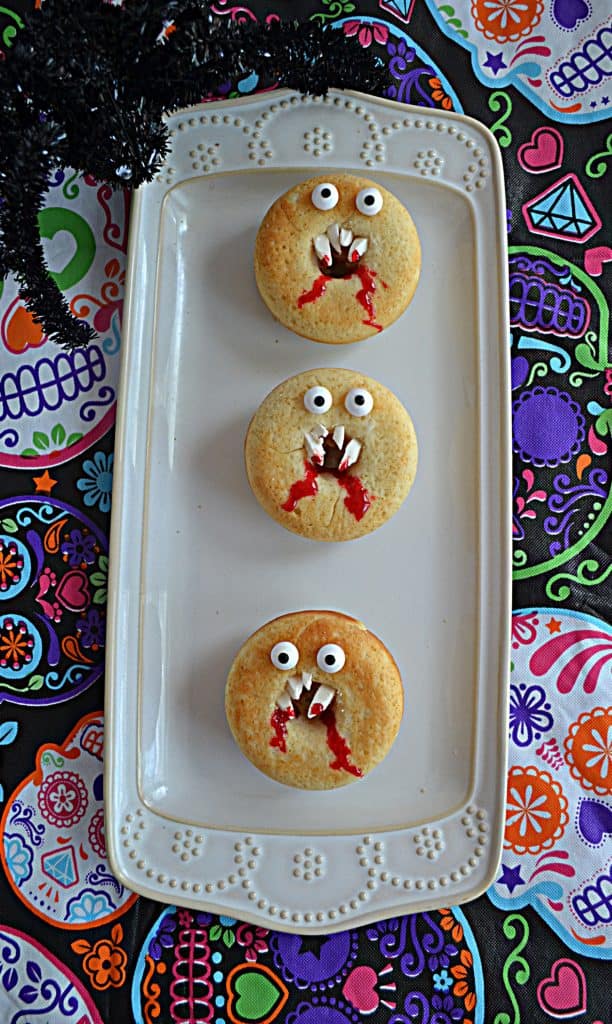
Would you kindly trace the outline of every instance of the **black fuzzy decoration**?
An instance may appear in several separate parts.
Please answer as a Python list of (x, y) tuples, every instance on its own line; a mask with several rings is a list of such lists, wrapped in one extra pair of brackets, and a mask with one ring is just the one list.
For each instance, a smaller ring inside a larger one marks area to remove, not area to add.
[(0, 280), (13, 273), (24, 301), (51, 340), (67, 348), (84, 345), (96, 335), (88, 323), (73, 318), (65, 299), (47, 272), (37, 219), (50, 178), (59, 167), (72, 167), (114, 187), (133, 188), (153, 178), (163, 161), (168, 144), (163, 115), (217, 94), (229, 82), (256, 73), (262, 83), (277, 83), (305, 94), (323, 95), (332, 86), (379, 94), (383, 88), (383, 72), (369, 53), (341, 32), (312, 23), (285, 22), (236, 24), (211, 14), (208, 0), (162, 3), (128, 0), (123, 7), (99, 0), (46, 0), (39, 10), (31, 12), (0, 67)]

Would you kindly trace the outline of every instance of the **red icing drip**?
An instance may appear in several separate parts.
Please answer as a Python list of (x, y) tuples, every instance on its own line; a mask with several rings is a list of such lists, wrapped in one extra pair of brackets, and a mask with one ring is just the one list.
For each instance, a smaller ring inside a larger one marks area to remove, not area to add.
[(327, 284), (330, 279), (327, 275), (322, 274), (315, 280), (311, 289), (303, 292), (299, 297), (297, 301), (297, 306), (301, 309), (305, 304), (316, 301), (318, 299), (325, 293)]
[[(357, 292), (355, 297), (365, 310), (369, 318), (362, 323), (373, 327), (378, 331), (382, 331), (382, 326), (376, 322), (373, 295), (376, 289), (375, 280), (377, 273), (361, 263), (354, 272), (359, 278), (361, 287)], [(314, 281), (312, 288), (303, 292), (297, 300), (297, 305), (300, 309), (305, 305), (315, 301), (325, 294), (328, 281), (332, 279), (327, 275), (323, 273)], [(360, 259), (358, 253), (354, 252), (351, 258), (351, 262), (356, 262)], [(381, 281), (383, 288), (388, 289), (387, 282)], [(350, 280), (353, 276), (353, 272), (345, 279)], [(329, 261), (326, 256), (323, 261), (327, 265)]]
[(345, 506), (350, 513), (359, 521), (363, 518), (371, 505), (372, 497), (366, 490), (359, 477), (339, 474), (337, 478), (339, 485), (347, 491), (347, 495), (344, 501)]
[(280, 752), (286, 753), (287, 722), (293, 719), (295, 715), (293, 708), (289, 709), (284, 709), (276, 707), (271, 717), (270, 722), (274, 730), (275, 735), (270, 740), (270, 746), (279, 748)]
[(363, 776), (362, 770), (351, 763), (350, 759), (351, 755), (351, 751), (346, 741), (340, 734), (337, 729), (335, 715), (333, 707), (329, 707), (321, 716), (321, 721), (325, 724), (327, 731), (327, 744), (331, 752), (334, 756), (334, 761), (330, 764), (330, 768), (336, 770), (343, 770), (359, 778)]
[[(342, 473), (337, 470), (319, 470), (335, 476), (339, 485), (348, 492), (344, 502), (346, 508), (359, 522), (370, 508), (373, 499), (358, 477)], [(318, 491), (317, 476), (319, 471), (305, 460), (305, 476), (300, 480), (295, 481), (291, 486), (288, 498), (281, 506), (284, 511), (294, 512), (300, 499), (316, 495)]]
[(281, 507), (284, 511), (291, 512), (295, 510), (299, 501), (303, 498), (316, 495), (318, 491), (317, 478), (317, 471), (305, 460), (305, 477), (295, 482), (291, 485), (289, 495), (286, 501)]
[(323, 709), (323, 704), (316, 702), (309, 710), (309, 717), (314, 717), (318, 716), (322, 713)]
[(357, 300), (363, 307), (366, 311), (368, 315), (368, 319), (363, 321), (364, 324), (374, 327), (377, 331), (382, 331), (382, 326), (376, 322), (374, 306), (372, 297), (376, 287), (375, 280), (376, 272), (364, 265), (360, 265), (355, 272), (359, 278), (362, 287), (358, 291), (355, 296)]

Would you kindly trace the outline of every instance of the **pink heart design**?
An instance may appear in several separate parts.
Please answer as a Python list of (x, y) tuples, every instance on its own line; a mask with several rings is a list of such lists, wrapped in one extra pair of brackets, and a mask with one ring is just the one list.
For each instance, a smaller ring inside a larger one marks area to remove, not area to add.
[(342, 989), (343, 995), (355, 1008), (359, 1012), (366, 1014), (373, 1013), (378, 1007), (380, 999), (375, 989), (378, 978), (376, 971), (368, 966), (362, 965), (355, 968), (349, 975)]
[(584, 255), (584, 266), (587, 273), (594, 277), (600, 276), (603, 271), (603, 264), (612, 260), (612, 248), (604, 246), (588, 249)]
[(551, 975), (539, 983), (537, 990), (537, 996), (540, 1007), (550, 1015), (557, 1018), (567, 1018), (579, 1015), (586, 1011), (586, 980), (582, 968), (576, 963), (569, 959), (561, 958), (554, 963), (551, 970)]
[(86, 574), (80, 569), (69, 571), (61, 580), (56, 590), (56, 599), (68, 610), (74, 612), (83, 612), (91, 602), (91, 595)]
[(564, 144), (562, 136), (556, 129), (549, 127), (543, 127), (535, 130), (532, 135), (530, 141), (520, 146), (518, 152), (518, 161), (522, 168), (532, 173), (543, 173), (560, 167), (563, 159)]

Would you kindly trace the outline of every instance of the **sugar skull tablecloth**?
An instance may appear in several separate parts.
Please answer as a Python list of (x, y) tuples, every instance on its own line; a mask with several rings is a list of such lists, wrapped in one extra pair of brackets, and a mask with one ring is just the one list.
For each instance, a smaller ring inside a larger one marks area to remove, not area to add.
[[(337, 26), (385, 62), (388, 97), (422, 107), (460, 110), (488, 124), (501, 148), (507, 182), (512, 380), (514, 585), (506, 822), (501, 867), (488, 893), (473, 904), (405, 917), (323, 938), (289, 936), (236, 921), (137, 899), (112, 876), (106, 856), (103, 807), (105, 609), (115, 416), (129, 197), (65, 169), (53, 177), (39, 222), (51, 271), (76, 314), (93, 324), (98, 339), (86, 350), (66, 352), (52, 345), (26, 311), (12, 279), (0, 283), (0, 739), (1, 750), (0, 1019), (5, 1022), (170, 1024), (176, 1022), (327, 1024), (368, 1021), (402, 1024), (540, 1024), (561, 1018), (587, 1024), (612, 1021), (609, 960), (612, 956), (612, 665), (610, 515), (612, 380), (608, 331), (612, 254), (609, 219), (612, 178), (612, 22), (609, 0), (249, 0), (241, 5), (219, 0), (212, 8), (229, 21), (297, 17)], [(0, 6), (0, 52), (9, 55), (26, 4), (11, 0)], [(224, 96), (240, 96), (271, 85), (251, 77), (227, 83)]]

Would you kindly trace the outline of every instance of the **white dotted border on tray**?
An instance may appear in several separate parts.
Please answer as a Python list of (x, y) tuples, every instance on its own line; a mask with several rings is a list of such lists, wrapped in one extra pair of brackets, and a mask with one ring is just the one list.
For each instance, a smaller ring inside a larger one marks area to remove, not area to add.
[[(270, 103), (268, 108), (261, 111), (252, 123), (246, 117), (227, 113), (200, 114), (178, 120), (169, 132), (174, 152), (182, 135), (192, 129), (225, 126), (239, 130), (247, 140), (248, 160), (258, 167), (266, 167), (274, 158), (273, 146), (265, 134), (265, 129), (278, 114), (302, 105), (341, 107), (362, 119), (368, 130), (368, 138), (361, 143), (360, 158), (365, 167), (374, 168), (387, 162), (387, 138), (406, 129), (424, 129), (435, 135), (446, 134), (466, 149), (468, 162), (462, 177), (462, 184), (467, 193), (484, 188), (490, 172), (489, 160), (479, 144), (468, 132), (445, 120), (436, 121), (426, 117), (411, 117), (397, 118), (382, 127), (372, 112), (355, 100), (336, 96), (310, 97), (296, 95)], [(194, 173), (205, 175), (218, 172), (222, 165), (221, 143), (207, 144), (199, 142), (186, 152), (185, 159)], [(333, 151), (333, 131), (315, 123), (302, 135), (302, 148), (310, 159), (320, 159)], [(425, 149), (421, 145), (411, 164), (423, 177), (438, 178), (443, 175), (445, 164), (443, 156), (432, 146)], [(157, 180), (171, 187), (176, 184), (177, 172), (172, 163), (173, 151), (160, 171)]]
[[(458, 819), (466, 837), (473, 843), (470, 855), (455, 868), (436, 877), (405, 877), (387, 870), (385, 840), (369, 835), (364, 836), (355, 844), (354, 853), (367, 881), (354, 897), (326, 910), (301, 912), (278, 906), (257, 889), (251, 876), (264, 862), (265, 851), (261, 837), (245, 835), (233, 842), (233, 869), (226, 875), (215, 880), (181, 880), (152, 866), (137, 850), (147, 828), (145, 813), (142, 809), (126, 814), (120, 830), (121, 840), (129, 858), (148, 880), (173, 893), (173, 899), (181, 891), (201, 898), (239, 886), (245, 891), (248, 901), (269, 917), (296, 924), (331, 921), (346, 917), (367, 903), (381, 885), (412, 892), (434, 891), (446, 887), (470, 875), (477, 866), (489, 839), (489, 827), (485, 810), (469, 805)], [(207, 835), (194, 827), (172, 832), (170, 850), (185, 866), (196, 856), (205, 861)], [(325, 857), (312, 847), (306, 847), (295, 852), (288, 862), (292, 876), (314, 884), (325, 876)], [(412, 837), (418, 855), (434, 861), (445, 847), (445, 832), (441, 827), (423, 826), (403, 832), (402, 838)]]

